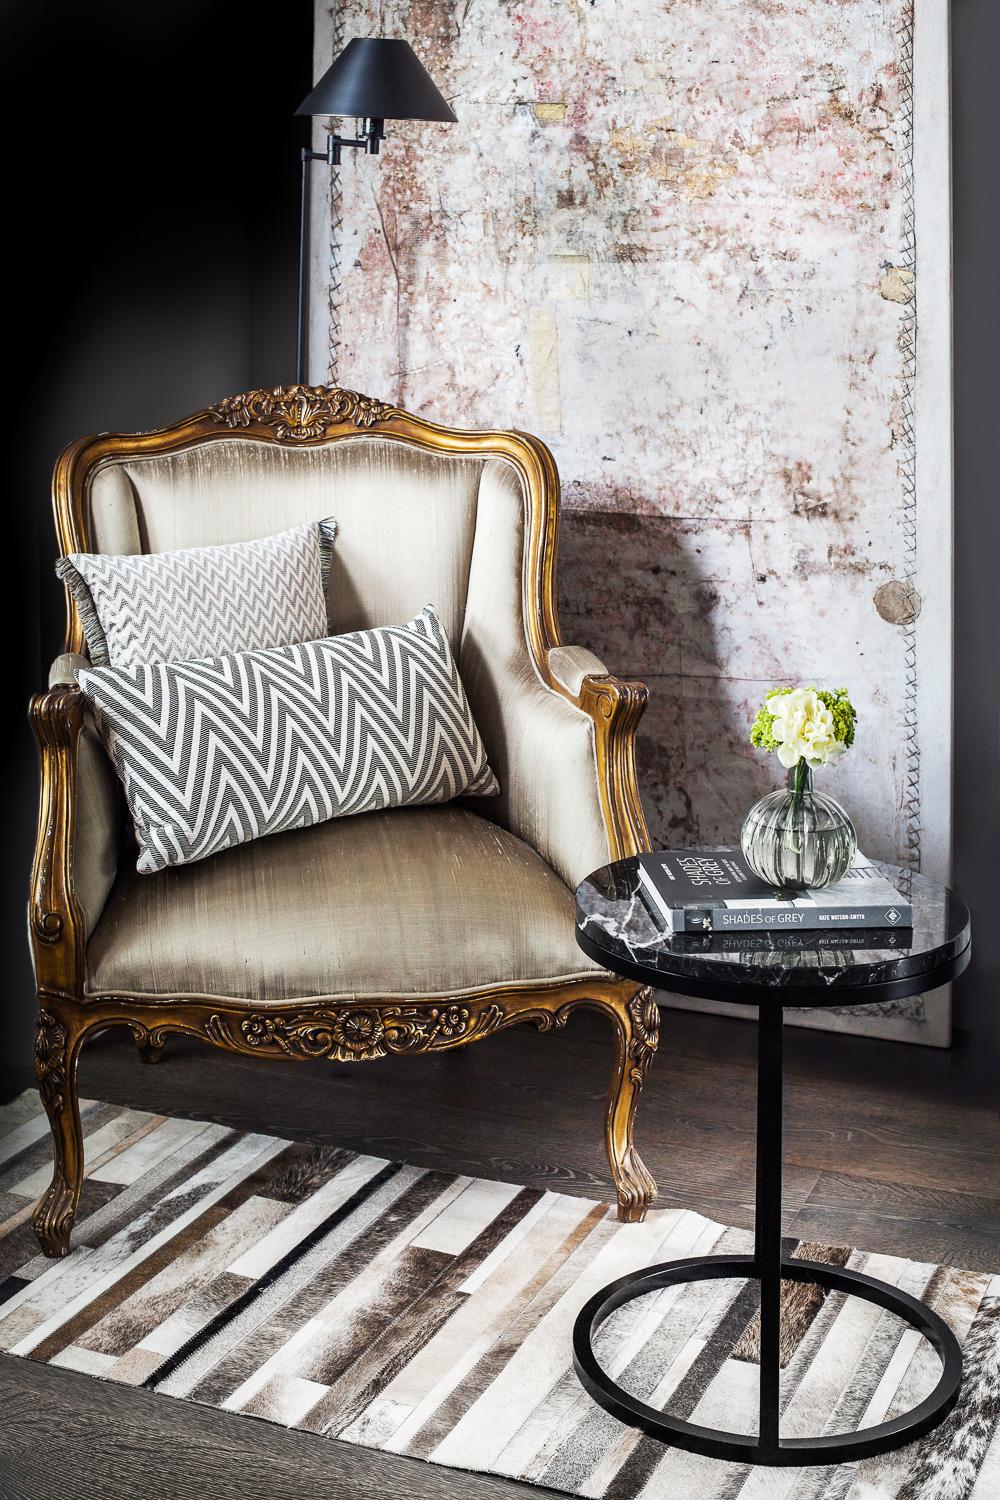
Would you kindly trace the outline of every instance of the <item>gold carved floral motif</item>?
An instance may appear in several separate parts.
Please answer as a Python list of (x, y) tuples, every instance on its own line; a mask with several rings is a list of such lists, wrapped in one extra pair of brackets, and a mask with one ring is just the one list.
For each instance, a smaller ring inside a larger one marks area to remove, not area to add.
[(316, 1007), (298, 1014), (252, 1013), (236, 1022), (217, 1014), (211, 1017), (207, 1028), (214, 1042), (260, 1053), (278, 1052), (292, 1056), (348, 1061), (370, 1060), (384, 1056), (446, 1049), (490, 1034), (503, 1023), (505, 1014), (499, 1003), (474, 1010), (458, 1003), (437, 1005)]
[(629, 1057), (632, 1065), (634, 1081), (641, 1085), (656, 1053), (659, 1033), (659, 1009), (652, 989), (646, 988), (637, 993), (627, 1005), (632, 1020), (631, 1037), (629, 1043)]
[(39, 1093), (43, 1103), (50, 1114), (59, 1113), (63, 1108), (67, 1077), (65, 1064), (67, 1029), (52, 1015), (44, 1009), (39, 1012), (36, 1023), (33, 1058)]
[(229, 397), (208, 410), (214, 420), (231, 428), (261, 426), (270, 428), (278, 440), (306, 441), (324, 437), (329, 427), (347, 424), (363, 429), (371, 428), (389, 417), (396, 410), (391, 405), (359, 393), (336, 387), (294, 385), (259, 389)]

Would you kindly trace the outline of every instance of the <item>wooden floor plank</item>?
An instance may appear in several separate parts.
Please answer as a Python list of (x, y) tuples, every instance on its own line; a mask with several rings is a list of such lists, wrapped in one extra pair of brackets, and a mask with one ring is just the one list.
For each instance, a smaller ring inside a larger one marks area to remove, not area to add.
[(1000, 1270), (1000, 1200), (936, 1186), (916, 1188), (908, 1184), (830, 1172), (821, 1174), (812, 1192), (788, 1223), (790, 1232), (821, 1241), (827, 1240), (834, 1225), (841, 1241), (872, 1249), (888, 1249), (897, 1254), (984, 1271)]
[(546, 1493), (519, 1483), (454, 1471), (401, 1456), (376, 1452), (191, 1403), (101, 1381), (86, 1375), (0, 1354), (0, 1402), (5, 1416), (0, 1428), (0, 1492), (5, 1500), (190, 1500), (243, 1500), (254, 1494), (273, 1500), (430, 1500), (516, 1500)]

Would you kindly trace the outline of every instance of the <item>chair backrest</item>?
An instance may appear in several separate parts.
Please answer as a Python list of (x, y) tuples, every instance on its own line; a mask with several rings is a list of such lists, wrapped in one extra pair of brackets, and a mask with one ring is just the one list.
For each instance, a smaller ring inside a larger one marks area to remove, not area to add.
[[(551, 595), (551, 553), (558, 501), (554, 465), (539, 440), (515, 433), (475, 433), (441, 427), (359, 394), (327, 387), (289, 387), (232, 397), (173, 426), (148, 433), (99, 435), (71, 445), (57, 464), (53, 496), (61, 549), (133, 554), (244, 540), (273, 533), (306, 521), (333, 515), (339, 525), (330, 582), (330, 620), (337, 632), (405, 621), (427, 603), (435, 604), (457, 649), (462, 637), (484, 470), (499, 461), (511, 467), (522, 498), (521, 516), (511, 518), (510, 551), (524, 567), (531, 559), (535, 580), (525, 579), (526, 630), (540, 648), (556, 643)], [(67, 650), (82, 650), (82, 631), (69, 597)]]
[(93, 550), (111, 553), (159, 552), (179, 548), (249, 540), (330, 515), (339, 525), (329, 590), (329, 616), (335, 632), (404, 622), (428, 603), (435, 603), (454, 643), (460, 638), (475, 529), (478, 490), (484, 459), (428, 453), (396, 440), (354, 438), (317, 447), (297, 447), (233, 438), (202, 441), (175, 452), (118, 458), (94, 473), (89, 492)]
[[(427, 603), (435, 605), (453, 643), (467, 691), (502, 786), (508, 753), (504, 735), (501, 680), (550, 679), (547, 649), (559, 644), (554, 594), (554, 563), (558, 518), (558, 479), (551, 456), (540, 440), (517, 432), (471, 432), (439, 426), (367, 397), (337, 388), (295, 386), (231, 397), (170, 427), (139, 434), (101, 434), (70, 445), (56, 465), (53, 496), (61, 550), (132, 554), (251, 539), (332, 515), (338, 524), (329, 600), (331, 625), (336, 632), (407, 621)], [(85, 650), (76, 604), (68, 594), (67, 651)], [(506, 821), (506, 795), (491, 814)]]

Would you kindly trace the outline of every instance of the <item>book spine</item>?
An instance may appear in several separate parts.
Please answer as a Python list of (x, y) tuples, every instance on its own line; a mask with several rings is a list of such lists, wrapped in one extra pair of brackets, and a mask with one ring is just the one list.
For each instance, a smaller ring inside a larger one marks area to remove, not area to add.
[[(851, 928), (885, 929), (888, 925), (886, 921), (886, 907), (835, 908), (789, 911), (714, 908), (711, 913), (714, 931), (734, 931), (758, 929), (797, 931), (833, 931)], [(901, 928), (912, 926), (912, 908), (901, 903), (893, 907), (899, 914), (896, 925)], [(698, 926), (686, 930), (703, 930)]]
[(651, 908), (653, 915), (666, 925), (667, 930), (673, 932), (684, 932), (686, 928), (686, 911), (683, 907), (668, 906), (655, 885), (646, 874), (645, 870), (640, 865), (639, 874), (639, 890), (647, 905)]
[[(897, 946), (894, 933), (887, 934), (881, 929), (840, 928), (836, 934), (816, 933), (757, 932), (750, 930), (742, 933), (704, 934), (705, 948), (693, 947), (691, 952), (708, 951), (734, 956), (753, 953), (782, 954), (816, 953), (832, 950), (850, 951), (876, 946), (888, 948)], [(879, 934), (874, 940), (868, 933)]]
[(687, 925), (688, 912), (683, 908), (668, 907), (659, 900), (655, 892), (650, 891), (648, 887), (642, 886), (641, 893), (650, 908), (655, 919), (665, 925), (667, 931), (675, 933), (682, 933), (688, 930), (704, 930), (703, 928), (689, 929)]

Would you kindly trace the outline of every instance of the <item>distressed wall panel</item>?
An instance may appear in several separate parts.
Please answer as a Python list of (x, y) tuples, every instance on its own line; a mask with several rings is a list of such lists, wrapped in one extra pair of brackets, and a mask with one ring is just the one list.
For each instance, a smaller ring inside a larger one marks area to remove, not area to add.
[[(351, 0), (317, 9), (317, 74), (350, 35), (407, 35), (460, 117), (457, 127), (392, 123), (382, 157), (346, 160), (321, 214), (313, 243), (312, 377), (338, 379), (452, 424), (525, 426), (551, 444), (565, 484), (560, 592), (564, 637), (596, 649), (616, 672), (646, 677), (653, 695), (642, 738), (643, 790), (654, 840), (733, 841), (747, 805), (776, 782), (779, 768), (745, 741), (755, 705), (774, 681), (846, 683), (860, 711), (858, 745), (826, 783), (854, 814), (865, 852), (946, 875), (949, 832), (947, 728), (919, 722), (940, 691), (950, 635), (946, 371), (920, 439), (935, 493), (921, 498), (913, 401), (919, 381), (915, 234), (947, 204), (947, 152), (920, 156), (921, 97), (930, 132), (947, 139), (945, 0), (917, 0), (918, 61), (914, 65), (914, 0), (686, 0), (655, 6), (644, 0), (456, 0)], [(832, 1022), (937, 1043), (948, 1038), (948, 1002), (914, 1000), (895, 1017)], [(928, 317), (947, 341), (947, 231), (930, 229), (926, 254), (939, 285)], [(922, 651), (932, 660), (936, 684), (917, 671)], [(921, 801), (930, 760), (933, 807)]]

